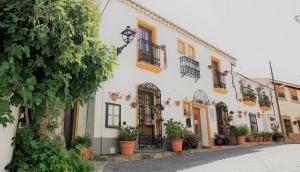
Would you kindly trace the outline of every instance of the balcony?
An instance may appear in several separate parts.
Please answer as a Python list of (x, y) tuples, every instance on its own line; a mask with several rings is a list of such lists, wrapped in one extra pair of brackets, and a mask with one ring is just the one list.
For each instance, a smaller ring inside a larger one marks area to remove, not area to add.
[(298, 101), (298, 96), (291, 96), (291, 99), (294, 101)]
[(249, 87), (242, 87), (243, 99), (244, 104), (249, 106), (253, 106), (256, 105), (256, 101), (257, 97), (254, 90)]
[(226, 90), (226, 85), (225, 74), (221, 72), (217, 71), (213, 71), (213, 77), (214, 91), (222, 94), (227, 94), (228, 92), (227, 88)]
[(200, 77), (200, 67), (199, 62), (193, 59), (189, 58), (185, 56), (181, 56), (183, 57), (180, 57), (180, 72), (182, 76), (182, 77), (187, 76), (189, 76), (195, 79), (196, 79), (196, 82)]
[(155, 73), (159, 73), (161, 71), (160, 64), (160, 46), (155, 44), (142, 38), (138, 40), (138, 59), (137, 66), (141, 68)]
[(266, 111), (272, 110), (271, 109), (271, 103), (270, 99), (267, 95), (263, 94), (259, 94), (259, 102), (261, 110)]

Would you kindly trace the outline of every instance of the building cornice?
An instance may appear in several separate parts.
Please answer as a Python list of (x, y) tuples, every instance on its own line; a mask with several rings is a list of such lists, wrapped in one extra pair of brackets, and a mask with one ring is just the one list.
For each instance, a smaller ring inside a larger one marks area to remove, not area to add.
[(176, 31), (195, 41), (199, 43), (205, 47), (226, 58), (230, 60), (232, 64), (236, 65), (235, 64), (237, 60), (237, 59), (227, 53), (216, 47), (206, 41), (195, 35), (185, 29), (170, 21), (154, 12), (144, 6), (133, 0), (117, 0), (124, 4), (149, 17), (150, 17), (158, 22), (159, 22)]

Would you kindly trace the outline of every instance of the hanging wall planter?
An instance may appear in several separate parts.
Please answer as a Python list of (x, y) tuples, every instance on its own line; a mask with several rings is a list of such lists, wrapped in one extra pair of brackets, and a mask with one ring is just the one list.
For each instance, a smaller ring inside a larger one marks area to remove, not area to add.
[(125, 100), (128, 101), (131, 99), (131, 94), (127, 94), (129, 95), (126, 95)]
[(130, 106), (133, 108), (136, 108), (137, 104), (136, 102), (131, 102)]
[(116, 100), (121, 98), (121, 97), (119, 92), (108, 92), (110, 93), (110, 97), (112, 101), (118, 101)]
[(165, 103), (165, 105), (170, 105), (171, 101), (171, 99), (169, 97)]
[(208, 65), (208, 69), (209, 67), (210, 71), (213, 67), (213, 65)]
[(226, 69), (223, 74), (225, 75), (223, 76), (227, 76), (229, 73), (228, 69), (227, 71)]
[(180, 106), (180, 102), (181, 104), (180, 100), (176, 100), (178, 101), (175, 101), (176, 106)]
[(261, 115), (258, 111), (257, 116), (257, 118), (260, 118), (260, 114)]

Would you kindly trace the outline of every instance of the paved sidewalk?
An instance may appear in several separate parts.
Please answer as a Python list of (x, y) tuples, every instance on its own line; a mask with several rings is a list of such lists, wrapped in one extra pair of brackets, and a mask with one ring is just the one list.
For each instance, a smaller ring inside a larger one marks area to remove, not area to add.
[(118, 163), (109, 164), (104, 167), (104, 172), (142, 172), (163, 171), (170, 172), (168, 171), (199, 172), (197, 171), (206, 172), (272, 172), (300, 172), (300, 145), (293, 144), (283, 145), (273, 144), (271, 145), (260, 145), (248, 147), (243, 147), (218, 151), (196, 153), (164, 158)]

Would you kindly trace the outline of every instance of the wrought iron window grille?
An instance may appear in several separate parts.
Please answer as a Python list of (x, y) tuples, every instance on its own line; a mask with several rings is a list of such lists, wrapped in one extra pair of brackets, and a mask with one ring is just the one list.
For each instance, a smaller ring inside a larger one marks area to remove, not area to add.
[(200, 66), (199, 62), (195, 60), (185, 56), (181, 56), (183, 57), (180, 57), (180, 69), (181, 77), (188, 76), (189, 76), (196, 79), (195, 82), (197, 82), (200, 78)]

